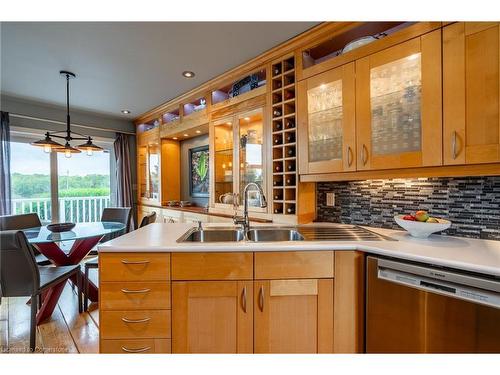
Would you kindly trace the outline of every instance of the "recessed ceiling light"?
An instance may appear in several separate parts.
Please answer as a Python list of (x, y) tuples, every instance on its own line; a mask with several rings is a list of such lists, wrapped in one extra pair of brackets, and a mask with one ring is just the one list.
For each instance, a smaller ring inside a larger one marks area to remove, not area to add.
[(249, 121), (250, 121), (250, 117), (245, 117), (244, 120)]
[(202, 132), (200, 130), (196, 130), (196, 133), (199, 134)]
[(188, 137), (190, 135), (188, 134), (183, 134), (184, 137)]
[(181, 74), (186, 78), (193, 78), (195, 75), (195, 73), (191, 71), (185, 71)]
[(129, 110), (123, 109), (125, 110), (121, 110), (121, 113), (125, 114), (129, 114), (132, 112)]
[(225, 123), (228, 125), (229, 125), (233, 124), (230, 122)]
[(174, 141), (175, 140), (179, 139), (177, 137), (173, 137)]

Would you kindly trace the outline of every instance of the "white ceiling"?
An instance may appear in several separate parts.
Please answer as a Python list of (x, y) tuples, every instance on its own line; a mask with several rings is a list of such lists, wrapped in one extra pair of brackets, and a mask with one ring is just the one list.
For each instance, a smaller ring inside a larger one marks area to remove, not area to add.
[[(71, 107), (119, 117), (132, 118), (203, 83), (208, 80), (248, 60), (315, 25), (310, 22), (233, 22), (229, 23), (217, 22), (103, 23), (36, 23), (5, 23), (1, 23), (1, 90), (3, 94), (59, 105), (65, 105), (65, 82), (59, 75), (59, 70), (70, 70), (77, 74), (77, 80), (71, 81)], [(196, 74), (195, 79), (186, 79), (180, 75), (185, 70), (193, 70)], [(121, 109), (129, 109), (133, 113), (127, 116), (120, 113)]]

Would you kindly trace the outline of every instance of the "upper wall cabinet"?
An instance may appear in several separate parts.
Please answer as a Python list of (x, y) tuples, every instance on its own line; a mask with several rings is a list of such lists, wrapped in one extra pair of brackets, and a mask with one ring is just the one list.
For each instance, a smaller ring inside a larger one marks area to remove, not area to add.
[(444, 110), (444, 163), (448, 165), (459, 164), (471, 164), (500, 162), (500, 79), (499, 75), (500, 65), (500, 50), (499, 43), (500, 27), (498, 23), (476, 22), (465, 23), (461, 22), (446, 26), (443, 31), (443, 88)]
[(437, 166), (442, 164), (442, 107), (441, 70), (441, 30), (436, 30), (379, 52), (356, 61), (356, 106), (357, 170), (403, 168), (412, 167)]
[(355, 120), (355, 81), (354, 62), (307, 79), (300, 82), (298, 87), (299, 123), (298, 131), (299, 151), (299, 174), (318, 173), (327, 173), (347, 171), (352, 171), (356, 169)]
[[(258, 184), (266, 192), (267, 181), (266, 176), (266, 153), (267, 149), (264, 135), (267, 130), (264, 119), (264, 109), (260, 108), (250, 111), (244, 112), (212, 122), (210, 128), (210, 166), (211, 178), (214, 182), (211, 187), (211, 207), (230, 208), (235, 204), (243, 204), (243, 194), (245, 186), (251, 182)], [(258, 212), (265, 212), (268, 210), (260, 208), (261, 198), (256, 190), (249, 194), (249, 209)]]

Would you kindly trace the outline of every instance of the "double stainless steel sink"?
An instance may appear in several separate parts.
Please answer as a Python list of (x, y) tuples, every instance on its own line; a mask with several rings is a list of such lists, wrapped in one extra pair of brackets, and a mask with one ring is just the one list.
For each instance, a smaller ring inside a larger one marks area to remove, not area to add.
[(208, 242), (237, 242), (245, 240), (252, 242), (269, 242), (292, 241), (332, 241), (336, 240), (347, 241), (351, 240), (364, 241), (370, 241), (391, 240), (391, 239), (357, 226), (351, 225), (340, 225), (318, 226), (311, 226), (309, 225), (289, 227), (269, 227), (259, 226), (249, 229), (246, 233), (243, 229), (231, 227), (220, 227), (192, 228), (177, 240), (177, 242), (205, 243)]

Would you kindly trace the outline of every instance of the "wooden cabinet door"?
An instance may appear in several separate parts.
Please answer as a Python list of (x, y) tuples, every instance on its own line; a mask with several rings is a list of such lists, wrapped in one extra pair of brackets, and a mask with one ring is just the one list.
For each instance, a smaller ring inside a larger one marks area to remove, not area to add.
[(186, 282), (172, 282), (172, 353), (253, 353), (253, 288), (252, 281), (205, 281), (199, 282), (190, 281)]
[(300, 82), (298, 86), (298, 116), (299, 125), (298, 130), (299, 152), (299, 174), (305, 174), (326, 173), (356, 170), (355, 125), (355, 86), (354, 63), (350, 63)]
[(384, 169), (442, 165), (442, 110), (441, 65), (441, 30), (437, 30), (389, 48), (356, 61), (356, 126), (358, 158), (357, 159), (357, 170)]
[(443, 29), (443, 88), (444, 110), (444, 163), (448, 165), (461, 164), (472, 164), (500, 162), (500, 78), (499, 74), (500, 66), (500, 24), (485, 22), (460, 22), (448, 26)]
[(254, 349), (256, 353), (333, 353), (333, 279), (302, 279), (300, 280), (266, 280), (254, 282), (254, 301), (255, 310), (254, 333), (255, 338)]

